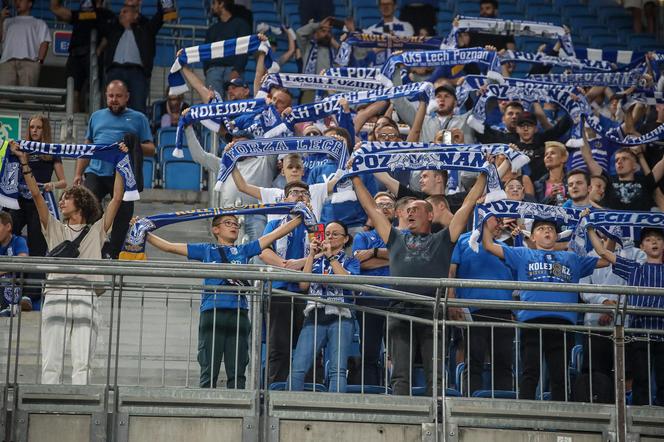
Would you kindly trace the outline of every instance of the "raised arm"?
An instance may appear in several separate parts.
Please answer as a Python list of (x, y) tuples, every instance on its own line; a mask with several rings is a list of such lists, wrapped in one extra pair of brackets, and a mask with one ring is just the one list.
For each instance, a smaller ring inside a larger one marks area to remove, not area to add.
[(406, 140), (408, 142), (419, 142), (424, 119), (425, 118), (428, 104), (428, 101), (420, 100), (418, 108), (414, 120)]
[(452, 242), (456, 242), (461, 234), (465, 231), (468, 220), (474, 208), (477, 200), (483, 195), (486, 183), (486, 175), (482, 172), (476, 180), (473, 186), (466, 196), (461, 207), (457, 211), (454, 215), (449, 226), (449, 231)]
[(398, 193), (399, 187), (399, 182), (388, 174), (387, 172), (374, 173), (374, 177), (379, 181), (386, 187), (388, 191), (395, 195), (399, 194)]
[[(198, 77), (195, 72), (188, 67), (187, 66), (183, 66), (181, 71), (185, 79), (189, 84), (198, 94), (200, 98), (203, 103), (208, 103), (213, 96), (214, 96), (214, 92), (207, 88), (203, 81)], [(182, 50), (178, 51), (178, 52), (178, 56)], [(224, 91), (220, 91), (221, 94)]]
[(236, 166), (232, 171), (231, 175), (234, 182), (236, 186), (239, 191), (248, 195), (261, 201), (261, 192), (259, 187), (248, 183), (246, 181), (239, 170)]
[(600, 176), (603, 171), (601, 167), (592, 156), (592, 152), (590, 147), (588, 141), (587, 135), (585, 129), (585, 124), (583, 124), (581, 130), (583, 138), (583, 143), (581, 149), (582, 157), (588, 167), (591, 176)]
[(32, 195), (33, 201), (37, 210), (40, 222), (43, 228), (46, 229), (48, 225), (48, 221), (50, 217), (50, 213), (47, 205), (39, 189), (36, 181), (32, 173), (32, 170), (29, 164), (27, 154), (19, 150), (18, 144), (12, 141), (10, 147), (12, 152), (19, 160), (21, 167), (21, 171), (25, 182)]
[(359, 134), (362, 129), (364, 125), (370, 118), (383, 112), (388, 106), (388, 101), (379, 101), (370, 104), (364, 108), (358, 111), (354, 119), (354, 125), (356, 134)]
[(501, 259), (504, 259), (504, 254), (503, 249), (500, 245), (495, 243), (492, 235), (491, 230), (487, 224), (491, 222), (498, 222), (494, 219), (493, 221), (490, 217), (489, 219), (485, 220), (483, 231), (482, 244), (483, 248), (488, 252), (496, 256)]
[(296, 216), (291, 220), (287, 223), (282, 225), (276, 229), (266, 235), (260, 237), (259, 242), (261, 249), (265, 249), (270, 246), (273, 242), (282, 237), (285, 236), (291, 232), (298, 226), (302, 223), (302, 216)]
[(283, 29), (288, 39), (288, 49), (284, 54), (280, 56), (278, 62), (281, 67), (288, 62), (295, 54), (296, 50), (296, 38), (295, 33), (292, 29), (282, 26), (282, 30)]
[[(198, 139), (192, 126), (188, 126), (185, 130), (185, 135), (190, 152), (193, 160), (198, 163), (216, 175), (219, 170), (219, 158), (212, 153), (205, 152)], [(212, 135), (216, 137), (216, 134)]]
[(662, 157), (653, 167), (651, 172), (655, 183), (659, 183), (664, 175), (664, 157)]
[(104, 212), (104, 230), (108, 232), (111, 228), (115, 217), (122, 203), (124, 192), (124, 182), (120, 174), (116, 170), (115, 175), (113, 190), (113, 195), (111, 199)]
[(157, 236), (152, 233), (148, 233), (146, 237), (147, 242), (162, 251), (179, 255), (184, 256), (188, 256), (188, 248), (186, 243), (173, 243), (163, 239), (163, 238)]
[(374, 200), (370, 193), (367, 189), (359, 176), (355, 176), (351, 178), (357, 198), (363, 208), (374, 225), (376, 231), (386, 244), (389, 240), (390, 232), (392, 227), (390, 222), (381, 211), (378, 210)]
[[(590, 240), (593, 247), (599, 257), (611, 264), (616, 264), (616, 255), (611, 251), (606, 248), (602, 240), (598, 236), (594, 228), (589, 226), (587, 229), (587, 235)], [(601, 267), (600, 263), (598, 263), (598, 267)]]
[(61, 0), (50, 0), (50, 8), (51, 12), (55, 15), (58, 20), (68, 23), (70, 23), (72, 19), (72, 11), (69, 9), (63, 6)]

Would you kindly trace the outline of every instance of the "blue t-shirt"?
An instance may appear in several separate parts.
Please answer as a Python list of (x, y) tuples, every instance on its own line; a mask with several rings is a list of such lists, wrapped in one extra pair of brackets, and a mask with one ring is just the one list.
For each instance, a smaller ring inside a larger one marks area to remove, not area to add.
[(22, 253), (28, 254), (29, 253), (26, 241), (22, 236), (16, 235), (12, 235), (12, 236), (7, 246), (2, 246), (0, 243), (0, 256), (16, 256)]
[[(514, 280), (512, 272), (499, 258), (485, 250), (480, 244), (478, 253), (474, 252), (469, 245), (469, 241), (471, 234), (470, 232), (460, 236), (456, 244), (452, 254), (451, 263), (458, 265), (456, 277), (460, 279), (482, 279), (489, 280), (510, 281)], [(466, 299), (504, 300), (512, 301), (512, 290), (487, 289), (469, 288), (456, 288), (456, 298)], [(480, 309), (476, 307), (469, 310), (473, 311)]]
[[(347, 227), (355, 227), (364, 225), (368, 217), (357, 200), (333, 203), (329, 200), (323, 204), (320, 222), (324, 224), (336, 220), (342, 221)], [(310, 171), (308, 179), (308, 184), (325, 183), (329, 181), (335, 174), (338, 168), (336, 160), (332, 159), (328, 159), (324, 165), (318, 166)], [(375, 180), (372, 175), (362, 175), (361, 178), (368, 191), (373, 195), (377, 192), (377, 188)], [(350, 180), (342, 180), (337, 184), (336, 193), (342, 190), (348, 190), (352, 191), (352, 185)]]
[[(598, 261), (597, 257), (582, 257), (574, 253), (565, 251), (556, 251), (534, 250), (524, 247), (511, 247), (502, 245), (506, 265), (513, 271), (517, 281), (561, 283), (578, 283), (580, 279), (592, 274)], [(578, 292), (532, 291), (525, 290), (520, 292), (520, 301), (540, 302), (578, 303)], [(542, 317), (562, 319), (576, 325), (578, 313), (573, 312), (520, 310), (515, 313), (518, 321), (527, 321)]]
[[(21, 298), (22, 293), (21, 286), (10, 281), (14, 276), (14, 272), (10, 272), (0, 275), (0, 292), (4, 298), (5, 302), (1, 303), (4, 305), (5, 303), (12, 304), (18, 303)], [(17, 256), (22, 253), (28, 254), (28, 249), (26, 241), (22, 236), (17, 235), (13, 235), (6, 247), (0, 244), (0, 256)]]
[[(387, 248), (384, 242), (374, 229), (369, 231), (361, 231), (356, 234), (353, 240), (352, 249), (353, 255), (358, 251), (379, 248)], [(389, 276), (389, 263), (388, 265), (373, 269), (360, 269), (360, 274), (370, 276)]]
[[(221, 263), (222, 261), (218, 248), (223, 247), (228, 261), (233, 264), (247, 264), (249, 259), (261, 253), (261, 248), (258, 239), (248, 243), (237, 246), (221, 246), (217, 244), (205, 243), (201, 243), (187, 244), (187, 257), (192, 260), (195, 260), (207, 263)], [(216, 293), (209, 291), (202, 292), (200, 312), (216, 308), (235, 309), (238, 305), (238, 298), (241, 298), (240, 308), (247, 309), (248, 307), (245, 296), (239, 296), (234, 292), (223, 293), (223, 292)], [(214, 278), (206, 278), (203, 283), (210, 286), (218, 285), (220, 286), (229, 285), (227, 280)]]
[[(305, 244), (307, 233), (305, 226), (301, 223), (288, 235), (276, 241), (272, 244), (272, 248), (282, 259), (299, 259), (304, 257), (305, 249)], [(273, 288), (284, 289), (295, 292), (299, 292), (299, 283), (295, 282), (273, 281)], [(268, 222), (263, 232), (263, 236), (267, 235), (279, 227), (282, 220), (278, 219)], [(281, 244), (287, 240), (284, 257), (280, 252)]]
[[(122, 141), (125, 133), (131, 133), (136, 135), (140, 142), (153, 141), (152, 135), (147, 117), (140, 112), (127, 108), (119, 115), (115, 115), (107, 108), (96, 111), (91, 115), (85, 137), (94, 144), (111, 144), (117, 142)], [(92, 173), (99, 176), (113, 176), (115, 172), (113, 163), (96, 159), (92, 159), (88, 167), (86, 168), (85, 173)]]

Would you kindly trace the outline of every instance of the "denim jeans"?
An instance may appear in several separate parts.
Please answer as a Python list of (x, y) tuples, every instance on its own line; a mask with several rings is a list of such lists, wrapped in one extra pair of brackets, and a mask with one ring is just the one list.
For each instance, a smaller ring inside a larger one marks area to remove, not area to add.
[[(328, 324), (315, 324), (311, 314), (305, 321), (299, 337), (293, 357), (292, 372), (290, 382), (292, 391), (302, 391), (304, 387), (304, 378), (314, 362), (315, 356), (323, 346), (327, 346), (327, 353), (329, 360), (329, 392), (346, 392), (347, 383), (346, 378), (347, 361), (352, 341), (354, 322), (351, 318), (343, 318), (335, 320)], [(314, 334), (316, 342), (314, 350)]]
[(208, 69), (205, 74), (205, 78), (206, 86), (212, 86), (212, 88), (224, 97), (224, 90), (225, 92), (224, 84), (230, 80), (230, 75), (233, 70), (233, 66), (213, 66)]

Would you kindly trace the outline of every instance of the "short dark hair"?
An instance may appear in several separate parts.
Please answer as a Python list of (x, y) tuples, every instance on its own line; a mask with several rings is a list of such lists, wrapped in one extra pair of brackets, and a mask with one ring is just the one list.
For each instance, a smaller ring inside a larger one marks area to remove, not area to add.
[(604, 175), (594, 175), (590, 177), (592, 181), (593, 177), (594, 178), (602, 180), (604, 182), (605, 186), (607, 186), (609, 185), (609, 181), (607, 177)]
[(480, 0), (480, 5), (489, 3), (493, 5), (494, 7), (494, 8), (498, 9), (498, 2), (495, 0)]
[(591, 179), (590, 175), (587, 171), (580, 169), (573, 169), (567, 173), (567, 179), (574, 175), (583, 175), (587, 185), (591, 185)]
[(523, 112), (524, 108), (523, 104), (517, 101), (509, 101), (505, 107), (505, 109), (506, 109), (510, 107), (517, 107), (521, 109)]
[(336, 224), (340, 226), (341, 226), (344, 231), (344, 233), (347, 237), (348, 238), (343, 246), (347, 247), (351, 246), (353, 241), (353, 237), (349, 233), (347, 225), (343, 222), (339, 220), (332, 220), (332, 221), (327, 222), (326, 227), (330, 225), (331, 224)]
[(101, 205), (93, 193), (88, 188), (78, 185), (80, 186), (73, 186), (63, 192), (61, 198), (72, 198), (76, 207), (81, 211), (81, 215), (86, 224), (90, 224), (94, 223), (101, 218), (102, 212)]
[(237, 215), (229, 214), (218, 214), (213, 217), (211, 223), (213, 225), (218, 221), (224, 218), (228, 217), (232, 217), (236, 219), (237, 222), (238, 220), (238, 219)]
[(640, 238), (642, 242), (646, 237), (651, 236), (657, 236), (663, 239), (664, 239), (664, 232), (661, 228), (649, 227), (645, 227), (641, 229), (640, 234)]
[(4, 211), (0, 211), (0, 223), (4, 225), (11, 224), (13, 225), (13, 219), (10, 213)]
[(559, 232), (559, 228), (558, 224), (554, 221), (542, 219), (535, 219), (533, 223), (531, 229), (531, 233), (535, 231), (536, 227), (540, 224), (548, 224), (553, 226), (556, 232)]
[(306, 183), (300, 180), (296, 180), (286, 184), (284, 188), (284, 196), (288, 196), (288, 194), (292, 188), (300, 188), (304, 189), (309, 190), (309, 185)]

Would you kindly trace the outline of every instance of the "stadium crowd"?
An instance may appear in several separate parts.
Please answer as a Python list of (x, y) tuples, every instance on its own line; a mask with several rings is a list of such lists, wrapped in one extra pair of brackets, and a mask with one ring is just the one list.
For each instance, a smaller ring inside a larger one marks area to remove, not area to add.
[[(623, 228), (617, 238), (590, 224), (581, 250), (561, 234), (572, 227), (552, 216), (563, 209), (583, 209), (582, 219), (591, 219), (593, 211), (664, 212), (664, 136), (647, 137), (664, 125), (662, 52), (646, 53), (632, 68), (637, 80), (622, 87), (595, 83), (575, 84), (562, 74), (567, 32), (539, 48), (537, 55), (562, 62), (534, 63), (528, 75), (548, 76), (559, 86), (575, 86), (570, 101), (587, 103), (593, 115), (569, 115), (566, 106), (531, 89), (507, 98), (497, 94), (481, 61), (419, 65), (408, 60), (409, 52), (434, 53), (442, 49), (424, 46), (431, 32), (426, 24), (398, 20), (396, 0), (378, 0), (381, 22), (361, 31), (350, 18), (341, 20), (302, 9), (313, 18), (298, 30), (283, 29), (290, 46), (279, 62), (295, 58), (302, 74), (332, 78), (334, 68), (350, 68), (338, 77), (390, 83), (384, 90), (412, 87), (415, 93), (359, 102), (352, 92), (338, 99), (336, 111), (302, 118), (304, 105), (334, 101), (333, 88), (283, 87), (271, 66), (276, 48), (272, 36), (257, 34), (256, 78), (244, 78), (248, 54), (234, 45), (229, 57), (214, 56), (214, 50), (196, 52), (205, 64), (204, 80), (187, 65), (188, 50), (177, 52), (182, 76), (204, 105), (260, 100), (261, 108), (253, 114), (213, 119), (225, 157), (238, 145), (271, 141), (270, 134), (304, 137), (326, 137), (342, 144), (347, 165), (324, 153), (258, 155), (240, 159), (219, 189), (223, 207), (260, 203), (305, 203), (323, 227), (312, 236), (301, 215), (216, 215), (210, 226), (217, 243), (175, 244), (149, 232), (146, 239), (152, 246), (196, 261), (245, 264), (256, 258), (269, 265), (318, 274), (478, 279), (547, 282), (550, 292), (460, 288), (447, 291), (450, 299), (605, 304), (664, 309), (664, 297), (561, 292), (555, 290), (555, 283), (582, 283), (664, 287), (664, 225)], [(432, 309), (403, 301), (390, 301), (324, 284), (276, 282), (274, 287), (342, 303), (331, 305), (299, 300), (270, 303), (268, 383), (288, 382), (288, 388), (301, 391), (317, 354), (326, 347), (328, 391), (346, 392), (348, 384), (389, 385), (395, 395), (411, 394), (414, 361), (424, 366), (426, 394), (431, 394), (434, 369), (439, 371), (446, 357), (468, 360), (470, 393), (487, 388), (482, 376), (486, 361), (491, 365), (494, 390), (517, 391), (519, 398), (536, 399), (542, 352), (548, 371), (548, 389), (553, 400), (566, 400), (566, 366), (575, 337), (559, 329), (523, 329), (520, 334), (520, 373), (515, 378), (514, 329), (481, 327), (458, 329), (442, 351), (435, 352), (433, 327), (371, 314), (357, 315), (348, 303), (431, 319)], [(0, 255), (45, 255), (65, 240), (80, 241), (80, 258), (118, 258), (131, 225), (135, 201), (124, 199), (132, 187), (114, 157), (79, 157), (69, 188), (59, 155), (27, 155), (29, 144), (12, 142), (9, 155), (20, 168), (18, 206), (0, 213)], [(127, 0), (118, 17), (96, 2), (94, 24), (52, 0), (53, 14), (75, 25), (68, 68), (80, 93), (85, 81), (85, 43), (93, 26), (104, 36), (105, 108), (91, 114), (84, 144), (113, 145), (129, 158), (140, 191), (142, 159), (155, 154), (154, 133), (145, 114), (156, 34), (163, 22), (161, 2), (154, 18), (142, 17), (137, 0)], [(55, 319), (71, 314), (72, 382), (86, 384), (96, 328), (79, 320), (93, 316), (92, 290), (83, 284), (67, 296), (47, 282), (61, 277), (96, 281), (88, 275), (48, 275), (44, 290), (5, 293), (5, 314), (20, 300), (24, 310), (43, 296), (43, 383), (60, 383), (65, 325)], [(247, 299), (220, 290), (202, 293), (199, 332), (200, 387), (216, 387), (221, 363), (224, 359), (229, 388), (244, 388), (250, 330)], [(405, 167), (344, 176), (336, 171), (353, 169), (366, 146), (386, 146), (433, 150), (446, 146), (502, 145), (528, 162), (517, 168), (505, 152), (487, 155), (487, 167), (480, 171), (440, 167)], [(650, 368), (657, 405), (664, 405), (664, 335), (654, 334), (627, 344), (628, 378), (632, 379), (633, 405), (650, 403)], [(607, 314), (450, 307), (447, 319), (555, 325), (612, 325), (617, 318)], [(585, 363), (571, 395), (581, 401), (590, 375), (600, 401), (613, 400), (613, 347), (610, 334), (583, 338)], [(180, 125), (189, 154), (211, 174), (218, 175), (224, 163), (200, 141), (203, 125), (181, 123), (192, 111), (179, 93), (169, 93), (160, 127)], [(206, 43), (232, 40), (252, 34), (252, 24), (232, 0), (212, 0), (211, 11), (220, 19), (207, 32)], [(486, 204), (493, 177), (489, 169), (497, 171), (507, 200), (533, 203), (542, 210), (539, 217), (478, 217), (476, 206)], [(456, 19), (455, 48), (475, 48), (488, 57), (505, 57), (515, 46), (511, 34), (464, 29)], [(39, 114), (30, 119), (25, 142), (54, 143), (48, 119)], [(664, 315), (630, 315), (628, 327), (664, 331)], [(498, 2), (483, 0), (477, 3), (481, 18), (497, 18)], [(27, 59), (41, 61), (44, 41), (31, 35)], [(497, 70), (503, 81), (509, 80), (519, 59), (508, 59)], [(435, 298), (436, 290), (418, 286), (402, 286), (398, 289)], [(361, 357), (353, 354), (353, 335), (362, 330)], [(3, 43), (11, 44), (11, 32), (29, 32), (5, 25)], [(483, 225), (477, 251), (472, 242), (479, 221)], [(236, 282), (209, 278), (205, 285), (231, 285)], [(615, 64), (602, 79), (625, 74)], [(483, 84), (468, 91), (469, 78), (479, 76)], [(19, 0), (17, 12), (29, 11), (30, 1)], [(481, 121), (476, 108), (484, 100), (485, 110)], [(391, 365), (389, 380), (383, 374), (387, 358)], [(100, 203), (107, 194), (112, 199), (103, 211)], [(57, 203), (52, 191), (66, 188)], [(452, 345), (459, 347), (458, 357), (448, 351)], [(66, 304), (79, 300), (76, 308), (67, 310)], [(587, 120), (598, 120), (605, 133)], [(353, 76), (352, 67), (368, 77)], [(391, 42), (387, 48), (370, 42)]]

